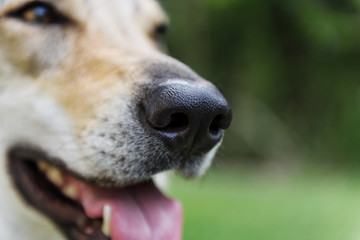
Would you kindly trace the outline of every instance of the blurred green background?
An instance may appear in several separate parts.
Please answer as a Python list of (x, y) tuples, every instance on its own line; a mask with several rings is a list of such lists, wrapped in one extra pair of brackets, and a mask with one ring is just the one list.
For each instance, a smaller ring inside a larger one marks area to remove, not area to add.
[(360, 122), (360, 0), (161, 0), (170, 17), (171, 24), (167, 41), (170, 54), (189, 65), (200, 74), (216, 84), (229, 100), (233, 108), (234, 120), (211, 171), (203, 179), (196, 181), (175, 180), (172, 194), (182, 199), (185, 209), (185, 231), (184, 240), (216, 239), (271, 240), (360, 240), (360, 131), (358, 126)]

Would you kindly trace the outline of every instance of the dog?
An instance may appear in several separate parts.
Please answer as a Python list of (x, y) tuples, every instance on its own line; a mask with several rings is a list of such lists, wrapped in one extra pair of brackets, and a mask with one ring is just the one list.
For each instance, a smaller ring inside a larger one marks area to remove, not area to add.
[(0, 239), (23, 240), (100, 240), (104, 239), (121, 240), (179, 240), (182, 236), (182, 208), (180, 203), (164, 196), (156, 186), (153, 179), (159, 174), (173, 170), (187, 178), (200, 177), (207, 170), (223, 138), (223, 131), (229, 127), (231, 120), (231, 107), (215, 86), (201, 77), (184, 64), (166, 55), (161, 43), (169, 20), (157, 1), (148, 0), (0, 0), (0, 204)]

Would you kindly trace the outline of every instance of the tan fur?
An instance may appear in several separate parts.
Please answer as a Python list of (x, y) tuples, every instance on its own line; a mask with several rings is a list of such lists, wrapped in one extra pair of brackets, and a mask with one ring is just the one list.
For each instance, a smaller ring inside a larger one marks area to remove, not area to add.
[[(22, 37), (10, 35), (1, 37), (10, 47), (19, 49), (19, 54), (9, 53), (9, 59), (21, 66), (21, 71), (34, 77), (34, 81), (45, 91), (56, 97), (59, 102), (68, 112), (80, 133), (88, 124), (92, 124), (98, 107), (109, 99), (112, 99), (125, 88), (129, 88), (129, 81), (139, 80), (137, 68), (141, 68), (138, 62), (138, 58), (147, 55), (149, 59), (154, 58), (159, 55), (150, 34), (151, 29), (158, 24), (167, 23), (167, 18), (157, 2), (149, 0), (140, 0), (138, 11), (142, 11), (137, 18), (138, 25), (136, 29), (129, 29), (133, 32), (128, 35), (121, 35), (122, 41), (118, 41), (118, 36), (108, 34), (108, 31), (116, 33), (120, 31), (113, 26), (95, 24), (91, 26), (91, 19), (86, 18), (83, 13), (91, 9), (76, 8), (76, 1), (55, 1), (61, 9), (65, 9), (76, 22), (76, 26), (71, 26), (63, 30), (63, 36), (68, 41), (61, 51), (65, 52), (64, 56), (56, 63), (57, 67), (43, 70), (41, 59), (35, 62), (33, 53), (27, 53), (28, 49), (18, 47), (23, 44), (23, 38), (31, 39), (33, 35), (42, 35), (41, 29), (21, 29)], [(20, 4), (24, 4), (26, 1), (4, 1), (5, 13), (15, 8)], [(9, 23), (10, 27), (16, 32), (19, 23)], [(132, 38), (139, 34), (144, 35), (141, 39), (142, 45), (138, 37), (136, 41)], [(35, 41), (46, 41), (45, 36), (40, 36)], [(102, 30), (108, 27), (107, 31)], [(82, 10), (77, 12), (73, 10)]]
[[(0, 214), (0, 239), (19, 239), (55, 240), (64, 239), (60, 232), (54, 228), (53, 223), (33, 208), (21, 197), (8, 173), (9, 160), (6, 154), (15, 145), (35, 146), (53, 158), (60, 160), (64, 168), (81, 177), (90, 180), (100, 180), (102, 185), (110, 184), (120, 186), (145, 180), (162, 171), (175, 170), (188, 177), (201, 176), (209, 166), (219, 144), (206, 154), (190, 156), (187, 164), (182, 165), (183, 157), (177, 153), (171, 153), (161, 139), (143, 126), (137, 110), (139, 104), (138, 95), (144, 94), (145, 90), (139, 88), (156, 80), (151, 71), (157, 71), (164, 75), (164, 79), (171, 78), (180, 81), (183, 76), (187, 80), (203, 84), (209, 84), (183, 64), (167, 56), (162, 52), (153, 36), (153, 32), (157, 25), (167, 24), (168, 19), (156, 0), (44, 0), (66, 15), (72, 21), (65, 25), (35, 25), (7, 15), (11, 12), (23, 6), (33, 0), (0, 0)], [(158, 169), (149, 167), (152, 164), (162, 167)], [(155, 65), (153, 69), (146, 68)]]

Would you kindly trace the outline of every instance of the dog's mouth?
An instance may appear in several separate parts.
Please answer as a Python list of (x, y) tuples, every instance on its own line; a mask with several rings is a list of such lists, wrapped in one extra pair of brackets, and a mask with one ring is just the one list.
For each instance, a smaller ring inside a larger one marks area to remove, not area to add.
[(67, 237), (72, 240), (128, 240), (180, 240), (182, 229), (182, 213), (181, 206), (177, 201), (167, 198), (155, 187), (154, 183), (150, 180), (132, 186), (107, 188), (96, 186), (85, 181), (68, 172), (65, 168), (52, 166), (46, 155), (40, 152), (22, 148), (14, 148), (9, 153), (9, 163), (10, 171), (16, 186), (27, 202), (50, 218)]

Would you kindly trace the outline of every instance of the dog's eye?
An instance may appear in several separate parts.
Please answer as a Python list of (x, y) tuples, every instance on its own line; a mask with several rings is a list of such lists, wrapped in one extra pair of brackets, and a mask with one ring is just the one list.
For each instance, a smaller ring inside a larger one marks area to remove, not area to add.
[(152, 36), (158, 48), (162, 51), (166, 52), (167, 50), (166, 41), (166, 37), (168, 26), (165, 24), (158, 24), (153, 31)]
[(30, 3), (23, 6), (18, 9), (14, 10), (7, 14), (8, 17), (16, 18), (28, 23), (47, 25), (48, 24), (61, 24), (69, 22), (69, 19), (59, 12), (50, 4), (45, 2), (35, 1)]
[(155, 40), (163, 40), (163, 39), (166, 35), (167, 34), (168, 26), (165, 24), (160, 24), (156, 26), (153, 32), (153, 36)]

